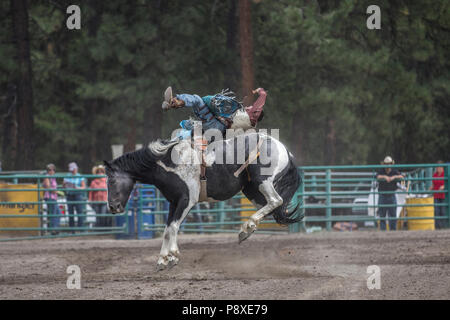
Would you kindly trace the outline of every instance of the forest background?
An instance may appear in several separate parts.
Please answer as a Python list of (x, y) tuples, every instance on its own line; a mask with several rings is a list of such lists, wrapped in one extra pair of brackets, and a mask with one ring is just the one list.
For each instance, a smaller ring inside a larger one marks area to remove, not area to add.
[[(432, 163), (439, 159), (450, 161), (450, 94), (449, 59), (450, 3), (444, 0), (428, 1), (374, 1), (214, 0), (130, 0), (124, 1), (0, 0), (0, 158), (4, 170), (22, 170), (41, 169), (51, 162), (64, 172), (69, 161), (77, 161), (83, 172), (89, 172), (92, 166), (112, 157), (111, 144), (124, 144), (124, 151), (134, 150), (136, 144), (145, 144), (160, 137), (168, 138), (180, 121), (190, 116), (189, 110), (161, 111), (161, 105), (164, 89), (171, 84), (176, 93), (213, 94), (230, 87), (248, 105), (254, 98), (250, 90), (261, 86), (268, 91), (264, 119), (259, 128), (280, 128), (280, 138), (296, 157), (298, 165), (377, 164), (388, 154), (399, 163)], [(77, 4), (81, 11), (81, 30), (68, 30), (66, 7)], [(377, 4), (381, 10), (381, 29), (367, 29), (367, 6)]]

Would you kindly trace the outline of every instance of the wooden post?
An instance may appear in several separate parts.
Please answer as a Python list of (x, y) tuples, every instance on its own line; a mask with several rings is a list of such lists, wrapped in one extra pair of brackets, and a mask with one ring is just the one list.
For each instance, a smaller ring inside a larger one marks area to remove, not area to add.
[(17, 157), (15, 167), (17, 170), (24, 169), (29, 169), (33, 167), (34, 163), (34, 140), (33, 129), (34, 125), (33, 110), (32, 77), (32, 73), (30, 55), (30, 48), (28, 26), (28, 5), (26, 0), (11, 0), (11, 8), (14, 36), (17, 57), (16, 62), (18, 67), (15, 81), (17, 85), (17, 104), (16, 108), (17, 112)]

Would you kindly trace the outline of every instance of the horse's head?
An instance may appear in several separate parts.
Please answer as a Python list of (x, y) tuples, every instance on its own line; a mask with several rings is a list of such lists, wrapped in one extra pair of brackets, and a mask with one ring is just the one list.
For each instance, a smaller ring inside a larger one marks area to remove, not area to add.
[(104, 161), (106, 171), (107, 179), (108, 201), (108, 207), (111, 213), (120, 213), (124, 211), (131, 192), (135, 183), (135, 181), (130, 174), (124, 171), (114, 164)]

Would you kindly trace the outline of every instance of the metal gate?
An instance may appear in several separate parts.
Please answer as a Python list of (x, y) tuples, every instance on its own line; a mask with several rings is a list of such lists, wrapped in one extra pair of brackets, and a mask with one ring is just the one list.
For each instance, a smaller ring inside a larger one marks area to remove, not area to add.
[[(96, 213), (91, 205), (106, 203), (95, 201), (89, 201), (87, 196), (90, 191), (106, 191), (106, 189), (93, 189), (87, 188), (82, 190), (82, 195), (78, 201), (69, 201), (66, 196), (67, 192), (80, 190), (62, 187), (60, 184), (57, 189), (59, 199), (54, 203), (50, 203), (44, 200), (44, 191), (55, 191), (43, 188), (43, 182), (48, 176), (41, 174), (1, 174), (0, 179), (0, 241), (36, 239), (63, 237), (95, 236), (106, 235), (117, 235), (129, 233), (128, 219), (124, 219), (124, 223), (116, 224), (117, 219), (127, 215), (125, 213), (119, 216), (108, 213)], [(56, 174), (51, 177), (60, 182), (63, 178), (71, 177), (67, 174)], [(76, 177), (86, 178), (86, 187), (88, 179), (103, 177), (98, 175), (80, 175)], [(49, 204), (57, 206), (59, 213), (53, 215), (49, 211)], [(81, 212), (75, 210), (73, 214), (69, 214), (69, 208), (77, 205)], [(108, 225), (98, 225), (102, 218), (109, 221)], [(73, 225), (68, 225), (71, 217), (74, 221)]]
[[(258, 233), (281, 233), (318, 230), (323, 229), (332, 230), (335, 222), (353, 222), (368, 228), (377, 228), (380, 221), (396, 220), (403, 224), (410, 221), (442, 221), (447, 227), (450, 223), (450, 164), (421, 164), (417, 165), (390, 165), (406, 175), (402, 185), (394, 192), (379, 192), (376, 187), (375, 172), (384, 167), (380, 165), (360, 166), (314, 166), (298, 168), (304, 184), (297, 191), (292, 201), (302, 203), (301, 208), (306, 214), (304, 221), (288, 226), (280, 226), (270, 217), (258, 226)], [(44, 189), (42, 182), (48, 176), (41, 174), (0, 174), (0, 241), (49, 238), (110, 235), (118, 239), (145, 239), (160, 236), (164, 229), (169, 209), (169, 204), (156, 187), (149, 185), (137, 184), (131, 195), (124, 214), (117, 215), (96, 213), (91, 206), (100, 202), (88, 201), (85, 197), (78, 201), (68, 201), (64, 193), (75, 190), (58, 186), (58, 205), (61, 211), (61, 215), (56, 215), (59, 220), (59, 226), (52, 226), (51, 219), (56, 217), (48, 212), (48, 205), (43, 198), (43, 193), (51, 189)], [(229, 200), (220, 202), (196, 204), (180, 228), (180, 233), (237, 233), (241, 225), (256, 209), (239, 194)], [(380, 217), (377, 213), (380, 208), (393, 205), (378, 204), (377, 199), (380, 194), (395, 194), (397, 198), (406, 197), (411, 200), (394, 206), (402, 213), (396, 217)], [(445, 185), (443, 190), (430, 191), (433, 169), (439, 166), (445, 169), (443, 180)], [(68, 206), (78, 204), (83, 208), (81, 214), (68, 214)], [(445, 194), (445, 198), (439, 203), (434, 204), (432, 198), (435, 193)], [(83, 220), (83, 225), (69, 226), (69, 217)], [(97, 222), (102, 217), (109, 217), (111, 224), (106, 226), (99, 226)], [(429, 216), (413, 213), (416, 207), (429, 211)], [(69, 174), (55, 174), (54, 176), (59, 182)], [(86, 196), (90, 191), (106, 191), (106, 189), (87, 189), (82, 189)], [(97, 175), (79, 175), (86, 179), (102, 177)], [(427, 197), (430, 201), (420, 200)], [(433, 213), (440, 211), (440, 216)], [(411, 201), (416, 197), (419, 201)]]

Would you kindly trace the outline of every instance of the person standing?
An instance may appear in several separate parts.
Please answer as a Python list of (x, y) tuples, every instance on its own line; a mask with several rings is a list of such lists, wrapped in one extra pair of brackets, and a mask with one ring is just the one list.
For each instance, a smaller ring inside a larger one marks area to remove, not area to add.
[(74, 228), (75, 224), (74, 222), (75, 213), (75, 209), (78, 215), (77, 220), (78, 220), (77, 225), (78, 227), (82, 227), (84, 223), (84, 217), (81, 215), (85, 214), (85, 204), (81, 202), (85, 201), (83, 194), (85, 193), (81, 190), (86, 188), (85, 180), (78, 172), (78, 166), (74, 161), (68, 164), (68, 169), (71, 174), (71, 176), (64, 178), (63, 187), (69, 189), (79, 189), (81, 191), (76, 190), (72, 190), (66, 191), (66, 198), (68, 203), (69, 219), (69, 226)]
[[(92, 190), (89, 193), (89, 201), (102, 202), (104, 203), (92, 203), (91, 205), (94, 210), (96, 214), (107, 214), (107, 190), (100, 190), (96, 191)], [(107, 189), (107, 184), (106, 177), (100, 177), (93, 180), (90, 185), (90, 189)], [(96, 217), (96, 227), (107, 227), (112, 225), (111, 217), (99, 216), (101, 217)], [(105, 168), (101, 165), (94, 167), (92, 171), (94, 175), (105, 175)]]
[[(50, 215), (49, 224), (51, 228), (59, 228), (60, 224), (60, 212), (57, 201), (58, 198), (57, 193), (57, 183), (55, 178), (51, 178), (50, 176), (54, 175), (56, 169), (54, 164), (49, 164), (45, 167), (47, 172), (46, 175), (50, 177), (44, 179), (43, 184), (44, 189), (51, 189), (56, 191), (44, 191), (44, 200), (47, 205), (47, 214)], [(57, 230), (52, 230), (50, 234), (54, 235), (58, 234)]]
[[(396, 197), (395, 193), (382, 193), (385, 192), (392, 192), (396, 191), (397, 187), (397, 182), (405, 177), (398, 171), (390, 167), (386, 167), (377, 172), (376, 177), (379, 184), (378, 190), (379, 194), (378, 203), (380, 205), (391, 205), (384, 207), (379, 207), (378, 211), (380, 218), (384, 218), (387, 216), (390, 218), (396, 218), (397, 204)], [(381, 164), (392, 165), (394, 164), (394, 160), (390, 156), (386, 156)], [(393, 219), (389, 221), (389, 230), (392, 231), (396, 230), (397, 221)], [(386, 222), (384, 219), (380, 221), (380, 229), (385, 232), (386, 228)]]
[[(439, 204), (445, 204), (445, 193), (433, 192), (434, 202), (434, 212), (435, 218), (444, 217), (446, 216), (446, 207)], [(444, 169), (441, 165), (440, 167), (436, 167), (436, 171), (433, 175), (434, 180), (432, 181), (432, 185), (429, 190), (438, 191), (444, 189)], [(446, 219), (435, 219), (435, 229), (441, 229), (446, 227), (447, 223)], [(443, 164), (443, 161), (440, 160), (436, 163)]]

